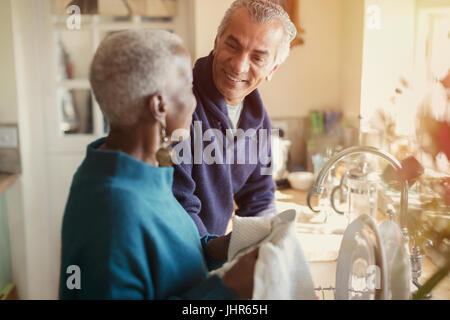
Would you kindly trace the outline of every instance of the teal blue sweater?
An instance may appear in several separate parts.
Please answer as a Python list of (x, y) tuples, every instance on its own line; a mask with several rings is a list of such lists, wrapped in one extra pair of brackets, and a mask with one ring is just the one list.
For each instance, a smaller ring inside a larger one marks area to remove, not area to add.
[[(208, 277), (208, 270), (217, 267), (217, 263), (206, 252), (206, 243), (211, 237), (200, 238), (196, 225), (174, 197), (172, 193), (173, 168), (156, 168), (135, 159), (122, 152), (97, 150), (105, 139), (101, 139), (88, 146), (86, 157), (74, 176), (64, 215), (62, 231), (62, 248), (59, 295), (63, 299), (236, 299), (234, 295), (218, 276)], [(69, 267), (74, 265), (80, 268), (78, 273)]]

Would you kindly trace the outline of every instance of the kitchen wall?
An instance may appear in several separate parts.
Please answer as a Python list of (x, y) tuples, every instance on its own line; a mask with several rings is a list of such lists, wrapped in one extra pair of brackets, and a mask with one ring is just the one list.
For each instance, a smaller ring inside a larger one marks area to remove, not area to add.
[(450, 0), (416, 0), (416, 5), (418, 9), (425, 8), (432, 8), (445, 7), (449, 7), (450, 5)]
[(194, 58), (194, 61), (201, 57), (208, 55), (213, 48), (217, 29), (225, 12), (233, 1), (234, 0), (223, 0), (219, 1), (203, 0), (193, 0), (194, 14), (193, 19), (195, 23), (194, 26), (194, 30), (195, 44), (194, 49), (191, 53)]
[(265, 82), (260, 89), (263, 100), (270, 116), (278, 118), (289, 118), (306, 116), (311, 109), (323, 110), (328, 108), (339, 109), (340, 91), (340, 75), (339, 70), (341, 55), (342, 0), (302, 0), (300, 8), (300, 20), (302, 27), (306, 32), (303, 36), (305, 44), (293, 48), (287, 61), (280, 68), (274, 76), (271, 82)]
[(343, 0), (342, 7), (341, 43), (340, 76), (340, 103), (341, 109), (344, 113), (352, 126), (359, 127), (358, 118), (360, 113), (361, 95), (361, 80), (363, 61), (364, 16), (365, 10), (365, 3), (361, 0)]
[[(390, 104), (390, 99), (395, 93), (394, 89), (400, 86), (400, 77), (411, 79), (413, 67), (415, 29), (415, 21), (416, 5), (415, 0), (366, 0), (366, 8), (378, 8), (380, 14), (376, 17), (370, 17), (365, 29), (364, 40), (362, 92), (361, 105), (361, 114), (364, 119), (370, 119), (375, 111), (380, 107), (387, 108)], [(372, 18), (379, 22), (370, 22)], [(413, 122), (414, 118), (409, 121)]]

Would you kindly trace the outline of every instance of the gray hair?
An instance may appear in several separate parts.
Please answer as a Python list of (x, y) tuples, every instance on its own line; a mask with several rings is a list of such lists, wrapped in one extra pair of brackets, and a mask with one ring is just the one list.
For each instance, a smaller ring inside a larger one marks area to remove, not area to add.
[(149, 29), (136, 30), (120, 32), (112, 35), (103, 40), (98, 48), (91, 64), (89, 79), (94, 95), (103, 113), (111, 125), (122, 126), (129, 126), (135, 124), (141, 116), (150, 96), (163, 90), (167, 80), (165, 75), (172, 64), (177, 48), (183, 43), (179, 37), (165, 30)]
[(285, 35), (278, 49), (275, 60), (275, 64), (281, 64), (286, 60), (289, 55), (290, 48), (290, 44), (295, 38), (297, 34), (296, 28), (286, 11), (279, 5), (269, 0), (237, 0), (232, 3), (230, 7), (226, 12), (218, 29), (217, 35), (220, 39), (228, 25), (232, 14), (239, 8), (246, 7), (253, 20), (261, 24), (265, 24), (277, 19), (280, 21), (283, 27)]

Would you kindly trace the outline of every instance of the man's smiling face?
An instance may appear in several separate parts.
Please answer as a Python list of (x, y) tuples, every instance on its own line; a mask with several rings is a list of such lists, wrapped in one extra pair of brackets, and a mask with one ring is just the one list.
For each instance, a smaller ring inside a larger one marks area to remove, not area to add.
[(216, 38), (214, 49), (213, 72), (213, 78), (215, 86), (224, 97), (226, 102), (231, 105), (237, 105), (250, 93), (258, 87), (263, 80), (269, 77), (275, 72), (278, 67), (275, 63), (275, 58), (279, 47), (283, 39), (284, 31), (281, 22), (274, 20), (266, 24), (260, 24), (254, 21), (250, 16), (246, 8), (244, 7), (235, 11), (232, 15), (228, 24), (220, 38)]

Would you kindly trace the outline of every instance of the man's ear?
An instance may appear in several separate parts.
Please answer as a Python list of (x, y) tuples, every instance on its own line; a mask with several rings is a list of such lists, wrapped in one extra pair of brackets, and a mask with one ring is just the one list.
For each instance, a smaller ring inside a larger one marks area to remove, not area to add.
[(275, 65), (266, 77), (266, 79), (265, 77), (266, 81), (271, 81), (272, 77), (275, 72), (279, 67), (278, 63), (277, 65)]
[(217, 49), (218, 43), (218, 37), (216, 36), (215, 38), (213, 51), (213, 55), (215, 55)]
[(148, 106), (150, 111), (151, 117), (152, 115), (153, 119), (160, 123), (163, 128), (167, 127), (166, 126), (167, 107), (164, 101), (163, 97), (160, 93), (156, 93), (151, 96), (150, 95)]

